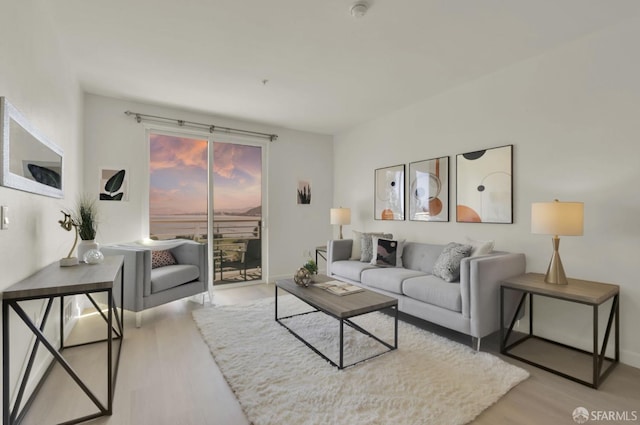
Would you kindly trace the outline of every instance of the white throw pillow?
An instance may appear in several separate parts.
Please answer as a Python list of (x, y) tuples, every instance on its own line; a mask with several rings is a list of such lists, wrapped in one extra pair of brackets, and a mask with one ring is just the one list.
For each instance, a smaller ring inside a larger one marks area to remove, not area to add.
[(493, 251), (494, 246), (495, 242), (494, 240), (485, 240), (487, 241), (479, 240), (475, 240), (471, 238), (467, 237), (467, 243), (472, 246), (472, 251), (470, 257), (474, 257), (488, 254)]
[(402, 256), (405, 240), (395, 240), (374, 236), (372, 240), (373, 249), (373, 253), (371, 261), (371, 264), (382, 267), (403, 267), (402, 260)]
[(353, 234), (352, 239), (353, 239), (351, 256), (350, 259), (353, 260), (357, 260), (359, 261), (361, 257), (361, 242), (362, 232), (353, 230), (352, 232)]

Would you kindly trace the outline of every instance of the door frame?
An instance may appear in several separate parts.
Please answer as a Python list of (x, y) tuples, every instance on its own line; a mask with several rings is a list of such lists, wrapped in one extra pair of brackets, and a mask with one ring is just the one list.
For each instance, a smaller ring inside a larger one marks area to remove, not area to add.
[[(192, 129), (148, 123), (144, 123), (146, 142), (146, 177), (144, 181), (146, 197), (143, 201), (142, 216), (142, 238), (148, 238), (150, 229), (149, 223), (150, 163), (150, 134), (158, 134), (179, 137), (207, 140), (208, 144), (208, 187), (207, 230), (208, 234), (207, 245), (209, 256), (213, 251), (213, 238), (209, 237), (213, 232), (213, 204), (213, 195), (214, 191), (212, 167), (214, 157), (213, 142), (239, 144), (261, 147), (261, 198), (262, 215), (261, 242), (262, 278), (256, 281), (252, 281), (251, 284), (269, 282), (269, 257), (268, 242), (269, 238), (268, 213), (269, 209), (268, 202), (268, 175), (269, 141), (264, 141), (248, 136), (225, 134), (216, 134)], [(210, 299), (213, 299), (214, 264), (212, 260), (208, 258), (208, 284)], [(231, 284), (235, 287), (244, 284), (245, 283)]]

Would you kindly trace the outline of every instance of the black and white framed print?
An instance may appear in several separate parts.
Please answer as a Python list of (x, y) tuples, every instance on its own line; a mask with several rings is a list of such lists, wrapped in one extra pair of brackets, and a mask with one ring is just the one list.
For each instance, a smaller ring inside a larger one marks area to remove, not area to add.
[(449, 221), (449, 158), (448, 156), (409, 163), (409, 219), (413, 221), (438, 221), (445, 222)]
[(405, 216), (405, 202), (404, 198), (405, 190), (404, 182), (405, 178), (405, 164), (377, 169), (375, 171), (375, 179), (374, 218), (377, 220), (404, 220)]
[(456, 216), (457, 222), (480, 223), (513, 223), (512, 160), (513, 145), (505, 146), (458, 154), (456, 159), (457, 179), (457, 195)]

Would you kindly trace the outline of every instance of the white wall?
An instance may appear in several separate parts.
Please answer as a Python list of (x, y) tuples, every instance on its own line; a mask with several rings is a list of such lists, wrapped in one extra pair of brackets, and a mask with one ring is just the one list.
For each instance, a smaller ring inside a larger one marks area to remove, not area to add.
[[(464, 240), (468, 236), (479, 239), (495, 239), (497, 249), (523, 252), (527, 254), (528, 271), (544, 273), (551, 255), (551, 237), (530, 234), (530, 206), (532, 202), (559, 200), (583, 201), (585, 205), (584, 237), (563, 237), (560, 251), (567, 274), (571, 277), (619, 284), (621, 289), (621, 357), (623, 362), (640, 367), (640, 338), (635, 327), (640, 321), (640, 286), (637, 281), (638, 270), (635, 263), (640, 253), (640, 166), (639, 120), (640, 102), (640, 56), (638, 52), (640, 21), (634, 18), (623, 24), (583, 38), (536, 57), (355, 128), (336, 136), (334, 149), (335, 185), (334, 203), (352, 207), (352, 230), (391, 230), (395, 236), (409, 240), (441, 243)], [(373, 220), (373, 173), (376, 168), (449, 155), (451, 160), (450, 223), (386, 222)], [(455, 222), (455, 154), (506, 144), (514, 144), (514, 224), (471, 224)], [(590, 308), (555, 302), (542, 302), (536, 323), (545, 335), (589, 348), (591, 331)]]
[[(10, 206), (10, 229), (0, 231), (0, 291), (33, 273), (40, 268), (65, 256), (73, 243), (73, 235), (63, 230), (56, 222), (62, 218), (60, 210), (74, 206), (81, 183), (82, 167), (81, 123), (82, 119), (82, 96), (76, 80), (67, 65), (68, 61), (61, 51), (47, 17), (43, 14), (41, 1), (27, 0), (18, 2), (1, 0), (0, 15), (0, 96), (4, 96), (45, 136), (64, 150), (64, 199), (56, 199), (0, 187), (0, 205)], [(13, 313), (10, 317), (11, 350), (11, 374), (13, 383), (26, 355), (26, 345), (31, 339), (30, 334), (24, 325), (20, 325)], [(29, 315), (40, 314), (42, 302), (28, 302), (23, 306)], [(57, 315), (54, 310), (49, 327), (55, 331)]]
[[(98, 171), (100, 167), (123, 167), (130, 171), (130, 202), (99, 202), (101, 221), (97, 237), (100, 243), (108, 243), (130, 241), (145, 237), (144, 230), (148, 221), (147, 201), (148, 197), (148, 144), (145, 133), (145, 127), (123, 113), (128, 110), (141, 113), (269, 133), (278, 133), (278, 140), (268, 144), (268, 255), (269, 280), (290, 275), (305, 262), (304, 251), (312, 250), (315, 246), (324, 245), (331, 236), (329, 213), (333, 197), (333, 146), (331, 137), (194, 113), (187, 111), (119, 100), (106, 97), (87, 94), (85, 98), (85, 170), (84, 179), (88, 189), (98, 190)], [(297, 179), (309, 180), (312, 185), (312, 205), (300, 206), (296, 204)]]

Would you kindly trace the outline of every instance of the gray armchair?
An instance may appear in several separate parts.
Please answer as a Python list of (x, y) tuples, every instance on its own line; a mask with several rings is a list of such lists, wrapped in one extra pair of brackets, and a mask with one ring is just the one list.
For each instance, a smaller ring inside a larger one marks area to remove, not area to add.
[[(141, 327), (142, 314), (143, 310), (186, 297), (206, 292), (208, 283), (207, 245), (186, 240), (182, 241), (169, 241), (148, 246), (137, 243), (102, 246), (101, 250), (104, 255), (124, 255), (124, 309), (136, 312), (136, 326)], [(152, 269), (152, 259), (151, 250), (168, 249), (176, 259), (177, 264)]]

